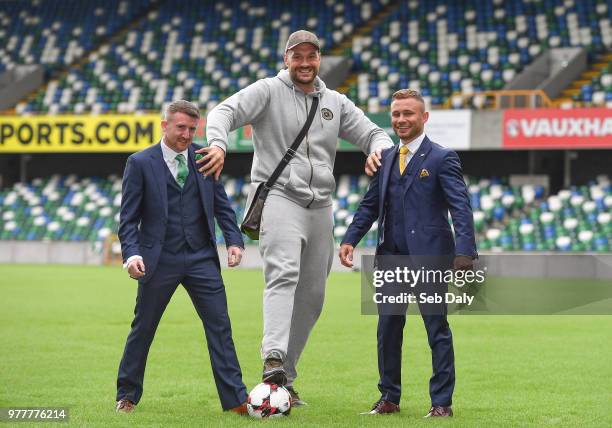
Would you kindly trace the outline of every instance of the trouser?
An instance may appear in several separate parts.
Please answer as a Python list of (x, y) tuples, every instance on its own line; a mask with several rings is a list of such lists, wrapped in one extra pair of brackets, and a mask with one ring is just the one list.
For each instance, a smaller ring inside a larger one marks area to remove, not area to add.
[(334, 248), (333, 235), (333, 215), (331, 206), (320, 208), (304, 208), (281, 196), (270, 194), (267, 198), (263, 212), (260, 234), (260, 251), (263, 261), (266, 286), (263, 295), (263, 309), (264, 329), (261, 352), (264, 359), (272, 353), (278, 353), (283, 358), (288, 380), (288, 385), (292, 385), (297, 375), (296, 367), (309, 335), (321, 312), (323, 306), (326, 280), (332, 265)]
[[(447, 320), (447, 308), (446, 303), (423, 303), (419, 301), (419, 307), (425, 327), (432, 356), (432, 374), (429, 385), (430, 398), (433, 406), (451, 406), (455, 382), (455, 372), (452, 333)], [(399, 404), (401, 396), (401, 374), (403, 331), (406, 320), (406, 311), (409, 305), (405, 304), (400, 306), (391, 313), (385, 313), (389, 306), (384, 307), (379, 304), (379, 316), (377, 334), (378, 368), (380, 377), (378, 386), (382, 399)], [(443, 295), (447, 286), (433, 283), (418, 285), (414, 290), (415, 296), (419, 296), (423, 293), (430, 294), (434, 292)], [(396, 255), (387, 248), (383, 246), (379, 251), (382, 268), (387, 269), (400, 265), (394, 258), (387, 267), (388, 260), (384, 256)], [(390, 284), (391, 288), (398, 286), (394, 284)], [(445, 266), (443, 261), (440, 266), (435, 267)], [(410, 268), (416, 268), (409, 263)]]
[(196, 251), (185, 248), (175, 254), (163, 250), (157, 267), (151, 279), (145, 283), (139, 282), (134, 317), (119, 368), (117, 383), (117, 399), (129, 399), (137, 404), (142, 397), (145, 367), (148, 353), (161, 316), (180, 282), (185, 287), (203, 324), (215, 382), (223, 410), (239, 406), (246, 401), (247, 395), (233, 341), (224, 286), (216, 260), (216, 249), (209, 247)]
[[(422, 315), (426, 330), (429, 344), (432, 354), (432, 367), (433, 371), (429, 385), (430, 397), (433, 406), (450, 406), (452, 402), (452, 397), (455, 381), (454, 356), (451, 331), (445, 315)], [(378, 387), (381, 393), (381, 398), (399, 404), (401, 396), (401, 373), (403, 330), (406, 319), (406, 315), (379, 315), (377, 335), (378, 363), (380, 379)]]

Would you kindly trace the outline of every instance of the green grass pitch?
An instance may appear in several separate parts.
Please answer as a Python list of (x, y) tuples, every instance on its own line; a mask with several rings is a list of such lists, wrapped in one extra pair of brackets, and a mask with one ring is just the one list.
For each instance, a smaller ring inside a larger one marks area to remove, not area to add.
[[(68, 406), (71, 426), (257, 426), (262, 423), (283, 426), (448, 426), (465, 427), (515, 426), (556, 427), (612, 426), (612, 316), (451, 316), (450, 321), (454, 336), (457, 376), (454, 403), (455, 417), (451, 420), (422, 420), (429, 407), (428, 380), (431, 371), (429, 351), (421, 318), (409, 317), (404, 339), (403, 392), (400, 414), (380, 417), (360, 416), (378, 398), (375, 337), (376, 316), (360, 316), (359, 274), (335, 273), (330, 276), (324, 312), (303, 355), (296, 387), (309, 406), (294, 409), (287, 419), (264, 422), (221, 412), (213, 382), (202, 327), (182, 286), (174, 296), (162, 320), (149, 355), (143, 397), (134, 414), (120, 416), (113, 411), (117, 368), (132, 317), (136, 285), (120, 267), (25, 266), (0, 265), (0, 407), (29, 406)], [(235, 342), (248, 389), (259, 382), (261, 366), (259, 348), (262, 328), (261, 311), (262, 275), (260, 271), (224, 270)]]

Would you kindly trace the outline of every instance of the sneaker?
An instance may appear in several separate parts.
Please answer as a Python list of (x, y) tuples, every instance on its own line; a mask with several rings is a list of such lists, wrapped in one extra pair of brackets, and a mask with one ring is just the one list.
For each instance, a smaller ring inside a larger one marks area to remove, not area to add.
[(262, 381), (266, 383), (271, 383), (283, 386), (287, 383), (287, 378), (286, 373), (284, 369), (282, 360), (278, 358), (268, 357), (264, 362), (262, 377)]
[(291, 397), (291, 406), (294, 407), (303, 406), (308, 404), (305, 401), (301, 400), (299, 396), (297, 391), (291, 386), (285, 386), (288, 391)]

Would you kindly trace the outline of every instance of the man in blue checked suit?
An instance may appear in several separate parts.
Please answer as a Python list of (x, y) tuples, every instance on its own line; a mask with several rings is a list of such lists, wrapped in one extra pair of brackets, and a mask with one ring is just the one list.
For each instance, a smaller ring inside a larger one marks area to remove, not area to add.
[(245, 413), (247, 394), (233, 342), (225, 292), (216, 245), (214, 220), (216, 219), (223, 233), (228, 249), (228, 266), (233, 267), (240, 263), (244, 245), (235, 216), (221, 182), (198, 173), (194, 150), (191, 146), (200, 117), (198, 108), (190, 102), (182, 100), (173, 102), (166, 108), (162, 122), (163, 137), (159, 144), (129, 156), (124, 173), (119, 231), (124, 264), (131, 278), (138, 280), (138, 290), (134, 317), (119, 368), (117, 383), (117, 412), (132, 412), (141, 398), (147, 355), (160, 319), (179, 283), (185, 287), (203, 324), (215, 381), (223, 410)]
[[(377, 219), (379, 226), (377, 255), (426, 256), (452, 260), (453, 269), (472, 269), (472, 260), (477, 257), (472, 212), (458, 157), (455, 152), (430, 141), (424, 132), (424, 125), (428, 118), (423, 98), (417, 91), (404, 89), (393, 94), (391, 106), (391, 120), (394, 131), (400, 139), (400, 144), (383, 152), (379, 164), (380, 170), (373, 179), (343, 239), (339, 255), (342, 265), (352, 268), (353, 250)], [(446, 307), (443, 303), (436, 313), (426, 313), (421, 309), (432, 354), (433, 375), (430, 380), (431, 407), (426, 417), (439, 417), (452, 416), (451, 404), (455, 380), (454, 357), (451, 331), (447, 321)], [(398, 413), (401, 393), (401, 355), (405, 314), (382, 314), (380, 310), (377, 337), (380, 398), (368, 414)], [(448, 221), (449, 211), (453, 220), (454, 236)]]

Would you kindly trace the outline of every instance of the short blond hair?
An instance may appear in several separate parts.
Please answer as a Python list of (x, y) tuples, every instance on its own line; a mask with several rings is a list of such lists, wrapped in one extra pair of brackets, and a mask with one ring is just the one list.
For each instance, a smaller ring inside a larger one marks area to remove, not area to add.
[(191, 117), (196, 119), (200, 119), (200, 112), (196, 104), (186, 100), (178, 100), (172, 102), (168, 104), (164, 110), (163, 115), (163, 120), (170, 120), (173, 114), (178, 112), (186, 114)]
[(401, 89), (393, 93), (392, 97), (392, 101), (396, 100), (397, 99), (406, 99), (410, 98), (415, 99), (421, 103), (425, 106), (425, 102), (422, 96), (419, 91), (412, 89)]

